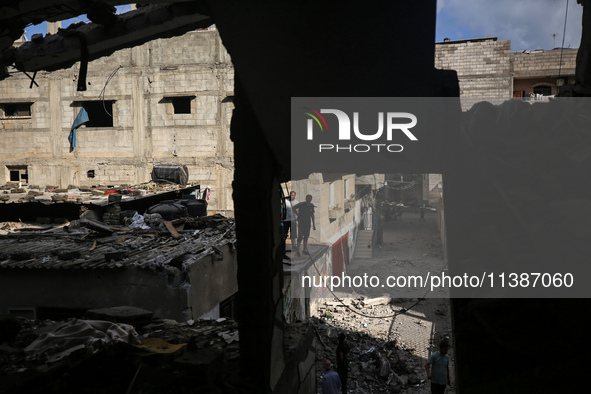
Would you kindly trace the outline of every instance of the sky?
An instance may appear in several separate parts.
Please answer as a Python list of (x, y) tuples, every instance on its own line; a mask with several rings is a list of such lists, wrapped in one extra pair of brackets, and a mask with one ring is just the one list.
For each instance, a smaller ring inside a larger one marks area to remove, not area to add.
[[(39, 33), (45, 35), (47, 32), (47, 26), (46, 22), (40, 23), (42, 24), (28, 26), (25, 30), (26, 34), (28, 40), (30, 40), (32, 35)], [(89, 23), (89, 21), (86, 17), (86, 15), (80, 15), (80, 16), (70, 19), (62, 21), (62, 27), (65, 28), (73, 23), (82, 22)], [(117, 14), (126, 12), (130, 10), (130, 5), (125, 5), (123, 6), (117, 6)]]
[[(511, 40), (512, 51), (519, 51), (535, 49), (551, 49), (562, 46), (563, 37), (565, 48), (578, 48), (580, 43), (582, 8), (575, 0), (437, 0), (437, 13), (436, 42), (441, 42), (447, 37), (453, 41), (473, 38), (496, 37), (500, 40)], [(46, 24), (41, 24), (36, 26), (31, 26), (26, 29), (28, 39), (34, 33), (46, 34)], [(89, 21), (83, 16), (63, 22), (63, 28), (73, 22)], [(119, 13), (125, 12), (130, 9), (129, 5), (117, 7)], [(565, 15), (568, 3), (568, 11), (566, 29), (566, 34), (563, 34), (565, 26)]]
[[(563, 36), (565, 48), (578, 48), (580, 44), (582, 13), (582, 6), (577, 4), (576, 0), (437, 0), (437, 15), (436, 42), (441, 42), (448, 36), (452, 41), (473, 38), (496, 37), (500, 40), (511, 40), (511, 48), (513, 52), (535, 49), (551, 49), (562, 46)], [(568, 3), (568, 11), (566, 27), (566, 34), (563, 34), (565, 25), (565, 15)]]

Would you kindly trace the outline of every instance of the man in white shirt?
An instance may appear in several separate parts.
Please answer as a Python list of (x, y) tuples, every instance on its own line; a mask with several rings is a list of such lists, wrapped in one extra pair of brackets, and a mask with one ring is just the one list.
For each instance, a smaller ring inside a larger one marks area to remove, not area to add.
[(296, 198), (296, 192), (291, 190), (290, 196), (285, 198), (286, 212), (283, 225), (284, 236), (286, 239), (289, 231), (291, 240), (292, 248), (296, 245), (297, 235), (297, 217), (296, 213), (292, 208), (300, 202)]

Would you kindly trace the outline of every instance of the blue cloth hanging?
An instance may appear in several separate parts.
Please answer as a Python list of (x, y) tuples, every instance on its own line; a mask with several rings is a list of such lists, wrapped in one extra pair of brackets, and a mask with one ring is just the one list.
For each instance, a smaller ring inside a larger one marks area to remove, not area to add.
[(70, 143), (70, 152), (72, 152), (76, 145), (76, 131), (78, 127), (85, 123), (89, 121), (88, 112), (82, 106), (72, 126), (68, 139)]

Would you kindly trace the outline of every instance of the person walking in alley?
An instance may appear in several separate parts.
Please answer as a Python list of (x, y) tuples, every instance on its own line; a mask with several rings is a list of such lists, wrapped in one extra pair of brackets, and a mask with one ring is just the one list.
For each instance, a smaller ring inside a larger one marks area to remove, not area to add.
[(290, 260), (290, 258), (286, 253), (286, 241), (287, 233), (285, 230), (285, 223), (284, 219), (285, 215), (285, 208), (282, 203), (281, 208), (281, 219), (280, 223), (281, 241), (281, 249), (283, 257), (283, 260)]
[(341, 381), (339, 376), (333, 369), (331, 361), (327, 359), (325, 362), (325, 368), (326, 372), (322, 378), (322, 394), (339, 394), (341, 387)]
[(337, 363), (337, 371), (339, 376), (341, 380), (342, 388), (342, 393), (347, 394), (348, 365), (349, 363), (348, 359), (348, 355), (350, 351), (350, 347), (346, 340), (347, 337), (345, 333), (341, 333), (338, 337), (338, 343), (336, 351)]
[(428, 359), (425, 368), (427, 372), (428, 379), (431, 379), (431, 394), (445, 394), (446, 386), (450, 384), (449, 367), (449, 357), (448, 353), (449, 347), (449, 342), (446, 340), (442, 340), (439, 346), (439, 351), (434, 352)]
[(283, 223), (284, 237), (287, 238), (289, 232), (292, 248), (296, 245), (298, 231), (297, 230), (297, 216), (293, 209), (299, 202), (296, 198), (296, 192), (291, 190), (290, 196), (285, 198), (286, 214)]
[(303, 252), (309, 255), (308, 246), (308, 240), (310, 233), (310, 226), (312, 225), (313, 229), (316, 230), (315, 225), (314, 214), (314, 210), (315, 206), (311, 203), (312, 199), (312, 196), (308, 194), (305, 201), (298, 204), (293, 207), (296, 213), (298, 221), (298, 233), (296, 250), (296, 254), (300, 257), (299, 251), (300, 245), (303, 240)]

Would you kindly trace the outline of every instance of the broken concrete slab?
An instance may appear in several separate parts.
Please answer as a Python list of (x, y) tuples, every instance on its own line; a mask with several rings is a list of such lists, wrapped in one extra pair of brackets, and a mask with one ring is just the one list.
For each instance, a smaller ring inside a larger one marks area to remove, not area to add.
[(368, 299), (364, 299), (362, 302), (364, 306), (385, 305), (389, 304), (392, 302), (392, 298), (388, 296), (383, 296), (381, 297), (372, 298)]
[(90, 319), (105, 320), (118, 323), (124, 323), (139, 326), (145, 325), (151, 322), (153, 314), (151, 311), (131, 306), (120, 306), (116, 307), (88, 310), (86, 313), (86, 317)]

